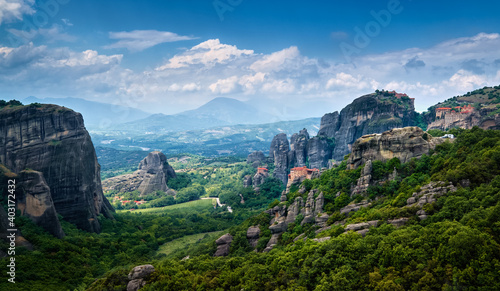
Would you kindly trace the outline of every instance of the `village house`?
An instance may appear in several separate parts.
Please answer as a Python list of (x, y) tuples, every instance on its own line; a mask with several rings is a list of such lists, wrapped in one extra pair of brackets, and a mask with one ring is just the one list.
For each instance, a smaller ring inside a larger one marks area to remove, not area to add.
[(319, 170), (317, 169), (309, 169), (305, 166), (301, 167), (297, 167), (293, 168), (290, 170), (290, 174), (288, 176), (291, 181), (301, 178), (305, 177), (307, 179), (311, 179), (313, 173), (318, 172), (319, 174)]

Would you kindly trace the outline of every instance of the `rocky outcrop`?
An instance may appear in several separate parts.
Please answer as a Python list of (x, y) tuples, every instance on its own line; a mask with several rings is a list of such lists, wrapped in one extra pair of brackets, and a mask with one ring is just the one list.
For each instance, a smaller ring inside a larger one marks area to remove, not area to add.
[(162, 153), (158, 151), (154, 151), (141, 161), (138, 167), (138, 170), (131, 174), (122, 175), (110, 178), (103, 181), (103, 186), (106, 191), (115, 190), (119, 192), (131, 192), (135, 190), (139, 191), (141, 196), (143, 196), (156, 191), (160, 191), (167, 192), (168, 188), (167, 183), (168, 180), (176, 177), (174, 169), (168, 164), (166, 156)]
[(274, 162), (275, 167), (274, 171), (273, 176), (283, 182), (284, 186), (287, 184), (288, 176), (288, 172), (287, 174), (289, 164), (288, 159), (288, 155), (290, 150), (289, 143), (287, 137), (285, 133), (280, 133), (274, 137), (271, 144), (269, 154), (270, 152), (270, 157)]
[(251, 187), (252, 185), (252, 176), (250, 175), (246, 175), (245, 177), (244, 175), (243, 182), (243, 187)]
[(338, 112), (334, 112), (332, 113), (328, 113), (324, 115), (321, 119), (320, 128), (318, 132), (318, 136), (323, 136), (333, 138), (338, 129), (339, 125), (339, 114)]
[(352, 212), (356, 212), (357, 211), (363, 207), (367, 207), (371, 205), (371, 203), (369, 203), (366, 201), (361, 201), (363, 202), (350, 204), (345, 207), (341, 208), (340, 211), (341, 214), (346, 214), (346, 215)]
[(147, 157), (140, 162), (138, 171), (143, 177), (143, 181), (138, 188), (142, 196), (156, 191), (164, 191), (168, 190), (167, 184), (168, 178), (175, 178), (176, 176), (174, 169), (168, 164), (166, 156), (162, 153), (158, 151), (150, 152)]
[(6, 107), (0, 110), (0, 162), (14, 172), (18, 173), (26, 169), (32, 169), (42, 173), (50, 189), (53, 203), (58, 214), (62, 215), (64, 219), (87, 231), (99, 232), (101, 228), (97, 218), (101, 214), (111, 219), (113, 209), (103, 194), (101, 185), (100, 172), (100, 167), (97, 161), (95, 150), (90, 137), (84, 126), (83, 118), (80, 114), (66, 108), (54, 105), (31, 105), (27, 106)]
[(247, 163), (252, 165), (255, 168), (259, 167), (258, 166), (266, 163), (267, 159), (263, 153), (262, 151), (257, 151), (250, 153), (247, 157)]
[(232, 235), (228, 233), (216, 240), (217, 248), (217, 249), (214, 255), (216, 257), (225, 256), (229, 255), (230, 247), (230, 246), (233, 239)]
[[(407, 199), (407, 207), (411, 207), (416, 206), (422, 208), (426, 204), (436, 202), (438, 198), (450, 192), (454, 192), (458, 189), (451, 183), (447, 184), (444, 182), (440, 181), (438, 182), (432, 182), (426, 185), (422, 186), (419, 192), (412, 193), (412, 197)], [(421, 220), (427, 219), (427, 213), (422, 209), (417, 212), (417, 214)]]
[(127, 291), (136, 291), (142, 288), (146, 283), (146, 281), (147, 277), (151, 275), (155, 270), (154, 266), (150, 265), (143, 265), (135, 267), (134, 267), (128, 275), (128, 279), (130, 280), (127, 286)]
[(247, 231), (247, 239), (250, 245), (255, 249), (257, 246), (260, 234), (260, 230), (259, 226), (251, 226), (253, 227), (249, 227)]
[(438, 144), (444, 142), (444, 139), (438, 138), (434, 138), (418, 127), (408, 127), (404, 128), (398, 128), (387, 131), (381, 134), (372, 134), (363, 136), (354, 143), (352, 152), (348, 160), (348, 169), (355, 169), (369, 160), (387, 161), (393, 158), (398, 158), (402, 163), (406, 163), (412, 158), (418, 158), (427, 153)]
[(307, 158), (307, 154), (309, 135), (306, 128), (302, 129), (304, 130), (300, 130), (298, 134), (297, 133), (293, 134), (290, 140), (289, 165), (291, 167), (301, 167), (306, 165)]
[(17, 206), (22, 215), (29, 217), (34, 223), (42, 227), (57, 238), (62, 238), (64, 234), (57, 216), (57, 213), (52, 198), (51, 192), (41, 172), (27, 170), (21, 172), (18, 177)]
[(332, 140), (326, 137), (322, 136), (318, 136), (310, 139), (307, 145), (307, 152), (309, 164), (309, 168), (315, 169), (320, 169), (328, 166), (328, 162), (332, 156), (332, 152), (334, 148), (334, 145)]
[(372, 164), (371, 160), (368, 160), (365, 165), (362, 172), (360, 177), (357, 181), (357, 185), (351, 190), (351, 196), (359, 194), (361, 195), (365, 194), (367, 190), (370, 185), (372, 177)]
[(393, 128), (409, 126), (413, 125), (414, 115), (414, 104), (413, 99), (407, 98), (399, 98), (394, 95), (387, 92), (376, 93), (365, 95), (356, 99), (342, 110), (339, 114), (336, 112), (325, 115), (322, 119), (319, 134), (317, 135), (335, 139), (335, 146), (332, 157), (337, 161), (342, 160), (344, 156), (350, 152), (352, 144), (359, 138), (364, 135), (374, 133), (380, 133)]
[(252, 185), (254, 186), (254, 190), (256, 190), (257, 191), (259, 186), (262, 185), (269, 176), (268, 172), (266, 171), (260, 171), (255, 174), (252, 179)]

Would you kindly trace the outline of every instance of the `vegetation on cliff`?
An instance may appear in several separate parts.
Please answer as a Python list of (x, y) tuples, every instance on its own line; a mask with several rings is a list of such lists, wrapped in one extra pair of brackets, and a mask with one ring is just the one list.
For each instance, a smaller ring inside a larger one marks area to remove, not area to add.
[[(329, 223), (341, 220), (344, 225), (377, 219), (380, 226), (370, 229), (365, 237), (357, 233), (344, 231), (344, 227), (337, 225), (323, 232), (315, 233), (316, 226), (292, 224), (282, 236), (278, 245), (269, 253), (253, 253), (244, 235), (249, 226), (260, 225), (263, 232), (259, 245), (264, 245), (269, 237), (266, 233), (270, 217), (262, 213), (229, 230), (234, 238), (229, 256), (224, 258), (212, 258), (213, 249), (199, 252), (205, 254), (182, 261), (175, 259), (161, 260), (154, 263), (157, 270), (149, 281), (144, 290), (242, 290), (358, 290), (363, 289), (378, 290), (491, 289), (499, 289), (500, 244), (500, 132), (475, 128), (471, 130), (450, 130), (457, 137), (455, 141), (439, 145), (430, 154), (403, 164), (394, 159), (385, 163), (374, 162), (374, 175), (382, 180), (376, 185), (370, 187), (367, 194), (372, 204), (349, 216), (339, 213), (338, 209), (353, 201), (359, 201), (367, 198), (359, 196), (351, 197), (347, 194), (351, 184), (357, 180), (359, 170), (347, 170), (344, 163), (336, 168), (324, 172), (320, 178), (306, 181), (302, 186), (312, 189), (319, 189), (325, 193), (325, 208), (332, 218)], [(452, 182), (458, 188), (424, 207), (428, 215), (427, 219), (421, 220), (416, 214), (416, 208), (405, 207), (407, 198), (431, 181)], [(110, 278), (121, 276), (116, 270), (93, 285), (93, 290), (103, 290), (112, 286)], [(384, 221), (401, 217), (408, 217), (406, 225), (398, 228)], [(384, 179), (396, 167), (398, 174), (397, 178), (391, 181)], [(303, 233), (310, 238), (306, 241), (292, 239)], [(321, 243), (310, 239), (327, 236), (332, 237)], [(295, 191), (288, 195), (298, 195)]]

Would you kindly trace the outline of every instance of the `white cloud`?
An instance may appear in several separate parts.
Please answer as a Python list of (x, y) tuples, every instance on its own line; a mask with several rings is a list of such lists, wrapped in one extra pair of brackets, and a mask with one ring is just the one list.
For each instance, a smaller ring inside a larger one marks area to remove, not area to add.
[(120, 32), (109, 32), (109, 38), (119, 40), (112, 44), (104, 47), (110, 49), (125, 48), (132, 52), (138, 52), (157, 45), (162, 43), (182, 41), (195, 39), (194, 37), (184, 36), (179, 35), (175, 33), (165, 31), (149, 30), (136, 30), (128, 32), (124, 31)]
[(259, 60), (250, 65), (250, 69), (259, 72), (264, 72), (277, 71), (281, 70), (283, 65), (290, 60), (297, 59), (300, 55), (298, 48), (294, 46), (268, 55), (266, 55)]
[(189, 50), (179, 55), (177, 55), (172, 58), (164, 65), (157, 68), (157, 70), (176, 69), (190, 66), (191, 65), (202, 65), (208, 67), (212, 67), (216, 64), (223, 64), (242, 56), (253, 54), (253, 50), (240, 50), (235, 46), (223, 44), (220, 43), (219, 39), (212, 39), (201, 43), (193, 47)]
[(16, 20), (21, 21), (24, 15), (30, 15), (36, 13), (32, 6), (34, 5), (35, 0), (0, 0), (0, 24), (7, 22), (11, 22)]
[[(66, 48), (52, 49), (30, 43), (17, 48), (0, 47), (0, 86), (4, 92), (30, 92), (25, 95), (35, 95), (40, 91), (70, 96), (90, 98), (111, 102), (117, 98), (128, 100), (146, 110), (168, 113), (194, 108), (219, 95), (249, 100), (273, 100), (277, 105), (296, 106), (300, 114), (320, 116), (325, 113), (341, 109), (355, 98), (378, 89), (394, 90), (406, 93), (415, 98), (417, 110), (422, 110), (438, 102), (483, 86), (499, 85), (500, 81), (500, 58), (497, 52), (500, 45), (500, 36), (496, 34), (479, 34), (471, 37), (449, 40), (428, 48), (412, 48), (386, 53), (361, 56), (353, 59), (355, 65), (336, 63), (306, 57), (294, 46), (266, 54), (256, 53), (252, 50), (240, 49), (233, 45), (221, 43), (218, 39), (207, 40), (175, 55), (155, 69), (133, 71), (120, 66), (123, 55), (105, 55), (95, 50), (73, 51)], [(297, 113), (284, 107), (280, 116)]]
[(233, 92), (236, 88), (238, 80), (238, 76), (233, 76), (225, 79), (221, 79), (214, 83), (210, 85), (209, 84), (209, 89), (213, 92), (211, 93), (220, 94), (225, 94)]

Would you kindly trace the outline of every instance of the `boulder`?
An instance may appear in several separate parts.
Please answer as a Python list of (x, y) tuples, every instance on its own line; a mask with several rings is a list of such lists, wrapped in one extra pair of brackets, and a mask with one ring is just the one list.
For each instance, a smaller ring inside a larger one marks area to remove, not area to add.
[(395, 227), (398, 228), (405, 225), (409, 219), (404, 217), (402, 218), (401, 218), (389, 220), (387, 222), (391, 224)]
[(254, 248), (258, 247), (257, 246), (260, 234), (260, 230), (259, 226), (251, 226), (253, 227), (249, 227), (247, 231), (247, 238), (250, 245)]
[(226, 256), (229, 254), (231, 242), (232, 242), (233, 238), (229, 233), (227, 233), (216, 240), (217, 248), (217, 249), (214, 255), (215, 257)]
[(140, 289), (146, 284), (146, 280), (145, 279), (155, 271), (154, 267), (151, 265), (140, 265), (142, 266), (137, 266), (133, 268), (131, 272), (128, 275), (128, 279), (130, 280), (127, 286), (127, 291), (136, 291)]

